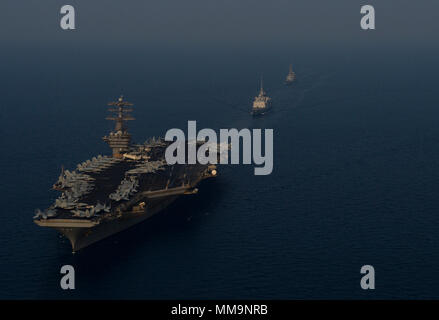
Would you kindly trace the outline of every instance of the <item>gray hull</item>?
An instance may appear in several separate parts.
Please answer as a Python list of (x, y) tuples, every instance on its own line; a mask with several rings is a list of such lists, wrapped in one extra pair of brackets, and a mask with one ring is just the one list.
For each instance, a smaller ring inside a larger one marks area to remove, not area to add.
[(148, 209), (148, 208), (143, 211), (133, 211), (124, 213), (122, 217), (112, 220), (104, 222), (93, 227), (54, 227), (70, 240), (73, 252), (77, 251), (106, 238), (129, 228), (151, 217), (164, 209), (176, 200), (177, 196), (166, 199), (163, 199), (152, 208)]

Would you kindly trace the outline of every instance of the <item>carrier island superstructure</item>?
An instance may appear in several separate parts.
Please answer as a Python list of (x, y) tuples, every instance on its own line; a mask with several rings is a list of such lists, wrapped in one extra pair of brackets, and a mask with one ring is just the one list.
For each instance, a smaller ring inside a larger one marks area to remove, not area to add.
[(217, 169), (215, 165), (185, 164), (168, 165), (165, 159), (165, 150), (170, 143), (160, 138), (152, 138), (142, 144), (131, 144), (131, 134), (127, 131), (126, 121), (135, 119), (130, 115), (132, 105), (120, 97), (117, 101), (109, 103), (109, 111), (114, 114), (106, 119), (115, 121), (115, 129), (102, 139), (112, 148), (112, 156), (105, 156), (99, 155), (78, 165), (74, 170), (63, 170), (52, 188), (62, 193), (50, 207), (43, 211), (37, 209), (34, 221), (37, 225), (56, 229), (69, 239), (74, 252), (143, 221), (164, 209), (181, 195), (188, 195), (197, 193), (197, 186), (200, 181), (217, 175)]

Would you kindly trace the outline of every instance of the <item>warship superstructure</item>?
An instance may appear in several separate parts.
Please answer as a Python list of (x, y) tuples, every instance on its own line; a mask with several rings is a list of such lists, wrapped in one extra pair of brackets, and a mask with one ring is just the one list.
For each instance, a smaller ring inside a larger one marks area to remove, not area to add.
[(296, 77), (295, 73), (293, 71), (291, 63), (289, 67), (289, 72), (286, 77), (285, 83), (286, 85), (290, 85), (295, 81)]
[(74, 170), (63, 170), (52, 188), (62, 193), (49, 208), (43, 211), (37, 209), (34, 221), (39, 226), (55, 228), (70, 240), (74, 252), (116, 233), (128, 228), (156, 214), (173, 202), (181, 195), (195, 194), (198, 190), (196, 187), (200, 181), (217, 175), (216, 165), (208, 165), (194, 164), (188, 165), (180, 164), (168, 165), (165, 159), (165, 149), (172, 143), (159, 138), (152, 138), (142, 144), (131, 144), (131, 136), (127, 130), (126, 121), (135, 120), (130, 115), (132, 104), (125, 101), (122, 96), (115, 102), (109, 103), (109, 110), (115, 114), (106, 119), (115, 121), (115, 129), (102, 139), (112, 148), (112, 156), (105, 156), (99, 155), (78, 165)]
[(259, 95), (254, 98), (251, 114), (254, 116), (259, 116), (263, 115), (271, 109), (272, 105), (271, 98), (266, 95), (266, 93), (263, 88), (263, 80), (261, 76), (261, 83)]

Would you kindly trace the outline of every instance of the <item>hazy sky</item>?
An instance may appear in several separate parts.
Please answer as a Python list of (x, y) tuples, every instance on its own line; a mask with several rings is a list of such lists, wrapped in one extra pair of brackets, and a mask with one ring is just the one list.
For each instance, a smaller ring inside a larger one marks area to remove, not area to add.
[[(1, 0), (0, 5), (0, 39), (3, 46), (18, 47), (78, 45), (87, 46), (153, 47), (157, 46), (174, 47), (205, 47), (214, 48), (223, 46), (256, 48), (267, 45), (281, 45), (340, 46), (347, 43), (355, 43), (366, 45), (415, 45), (436, 46), (439, 27), (439, 1), (433, 0), (410, 1), (406, 0), (361, 0), (212, 0), (126, 0), (122, 1), (100, 0), (85, 1), (71, 0)], [(70, 4), (76, 8), (77, 31), (63, 31), (59, 26), (61, 5)], [(374, 5), (376, 12), (376, 31), (364, 31), (360, 29), (360, 7), (365, 4)]]

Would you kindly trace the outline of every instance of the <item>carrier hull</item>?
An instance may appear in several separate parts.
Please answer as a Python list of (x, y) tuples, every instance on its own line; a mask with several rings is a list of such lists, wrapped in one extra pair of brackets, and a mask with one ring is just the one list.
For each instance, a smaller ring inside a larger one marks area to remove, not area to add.
[(131, 209), (133, 210), (123, 212), (120, 216), (110, 220), (95, 221), (84, 219), (59, 219), (37, 220), (34, 222), (40, 226), (53, 228), (64, 235), (70, 241), (73, 253), (90, 245), (116, 234), (144, 221), (162, 211), (176, 200), (180, 195), (187, 194), (196, 194), (198, 189), (189, 186), (161, 190), (153, 192), (146, 192), (142, 200), (148, 204), (143, 208), (136, 206)]
[(130, 212), (124, 213), (124, 216), (119, 219), (101, 223), (95, 226), (89, 227), (80, 226), (76, 227), (71, 226), (65, 227), (52, 227), (64, 235), (70, 242), (72, 247), (72, 251), (75, 252), (104, 239), (127, 229), (146, 220), (151, 217), (160, 212), (176, 200), (176, 196), (162, 201), (152, 208), (150, 210), (146, 209), (142, 212)]

